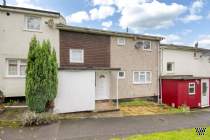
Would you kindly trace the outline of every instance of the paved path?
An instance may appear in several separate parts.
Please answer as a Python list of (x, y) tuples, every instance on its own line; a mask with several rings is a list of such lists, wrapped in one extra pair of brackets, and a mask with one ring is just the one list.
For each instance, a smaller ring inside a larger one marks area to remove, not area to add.
[(40, 127), (29, 128), (15, 129), (5, 128), (1, 130), (0, 135), (1, 140), (34, 140), (32, 139), (42, 140), (95, 140), (93, 139), (100, 140), (106, 140), (113, 137), (117, 136), (121, 136), (121, 137), (134, 134), (142, 134), (162, 131), (173, 130), (183, 128), (188, 128), (201, 127), (210, 125), (210, 112), (197, 112), (193, 113), (189, 113), (169, 115), (163, 115), (143, 116), (133, 117), (115, 118), (95, 119), (91, 119), (73, 120), (63, 121), (49, 125)]

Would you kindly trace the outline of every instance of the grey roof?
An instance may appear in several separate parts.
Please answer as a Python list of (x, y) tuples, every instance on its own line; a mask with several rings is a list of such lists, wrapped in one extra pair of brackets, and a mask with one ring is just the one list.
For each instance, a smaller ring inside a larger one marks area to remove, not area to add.
[(60, 13), (58, 12), (50, 11), (46, 10), (42, 10), (27, 8), (12, 6), (6, 6), (0, 5), (0, 8), (4, 9), (8, 9), (21, 10), (29, 11), (33, 12), (37, 12), (51, 14), (59, 15), (60, 17)]
[(183, 45), (169, 44), (160, 44), (161, 48), (170, 49), (179, 50), (194, 51), (194, 50), (201, 51), (205, 51), (203, 52), (209, 51), (210, 53), (210, 49), (202, 48), (198, 48), (200, 47), (196, 48), (192, 46)]
[(96, 29), (90, 28), (78, 27), (74, 26), (70, 26), (62, 24), (57, 24), (57, 28), (61, 30), (69, 31), (80, 32), (89, 33), (96, 34), (107, 35), (114, 36), (129, 37), (139, 38), (144, 39), (157, 40), (159, 41), (163, 39), (163, 37), (155, 36), (146, 35), (136, 34), (124, 32), (119, 32), (111, 31)]

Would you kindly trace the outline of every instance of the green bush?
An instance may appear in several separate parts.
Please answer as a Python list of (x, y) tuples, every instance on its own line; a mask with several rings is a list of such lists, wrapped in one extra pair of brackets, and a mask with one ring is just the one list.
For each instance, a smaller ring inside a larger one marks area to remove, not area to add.
[(49, 124), (58, 120), (58, 119), (57, 115), (55, 115), (51, 113), (38, 113), (29, 111), (24, 113), (21, 121), (23, 126), (35, 126)]
[(55, 50), (51, 51), (51, 46), (49, 41), (44, 41), (41, 45), (38, 40), (34, 37), (31, 41), (30, 43), (30, 47), (28, 55), (27, 67), (26, 72), (26, 87), (25, 92), (26, 98), (26, 102), (29, 107), (31, 111), (40, 112), (38, 113), (46, 111), (46, 107), (47, 107), (49, 102), (53, 102), (54, 98), (56, 97), (57, 91), (57, 63)]

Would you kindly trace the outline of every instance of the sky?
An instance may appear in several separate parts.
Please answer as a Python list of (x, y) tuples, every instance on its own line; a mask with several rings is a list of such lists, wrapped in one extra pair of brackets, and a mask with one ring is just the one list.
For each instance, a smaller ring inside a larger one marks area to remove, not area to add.
[(66, 18), (67, 24), (74, 26), (78, 26), (91, 28), (95, 28), (99, 29), (126, 32), (127, 27), (130, 33), (144, 34), (149, 35), (155, 35), (165, 37), (162, 43), (166, 43), (182, 45), (194, 45), (195, 41), (199, 43), (199, 47), (208, 48), (210, 49), (210, 0), (7, 0), (7, 5), (11, 5), (15, 6), (31, 8), (50, 10), (59, 12)]

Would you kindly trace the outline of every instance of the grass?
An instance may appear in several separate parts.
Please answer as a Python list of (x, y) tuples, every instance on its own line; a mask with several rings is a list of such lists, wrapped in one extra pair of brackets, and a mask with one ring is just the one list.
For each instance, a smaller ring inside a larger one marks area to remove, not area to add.
[[(123, 137), (122, 140), (209, 140), (210, 140), (210, 131), (209, 133), (210, 127), (208, 127), (207, 126), (205, 135), (197, 135), (196, 130), (195, 132), (195, 128), (191, 129), (184, 129), (175, 131), (163, 132), (156, 133), (143, 135), (135, 135), (124, 138)], [(114, 138), (112, 139), (110, 140), (121, 140), (121, 139), (122, 138)]]
[(152, 104), (154, 102), (150, 102), (145, 100), (138, 99), (134, 99), (129, 101), (124, 101), (120, 102), (120, 106), (123, 106), (121, 107), (126, 106), (147, 106)]

